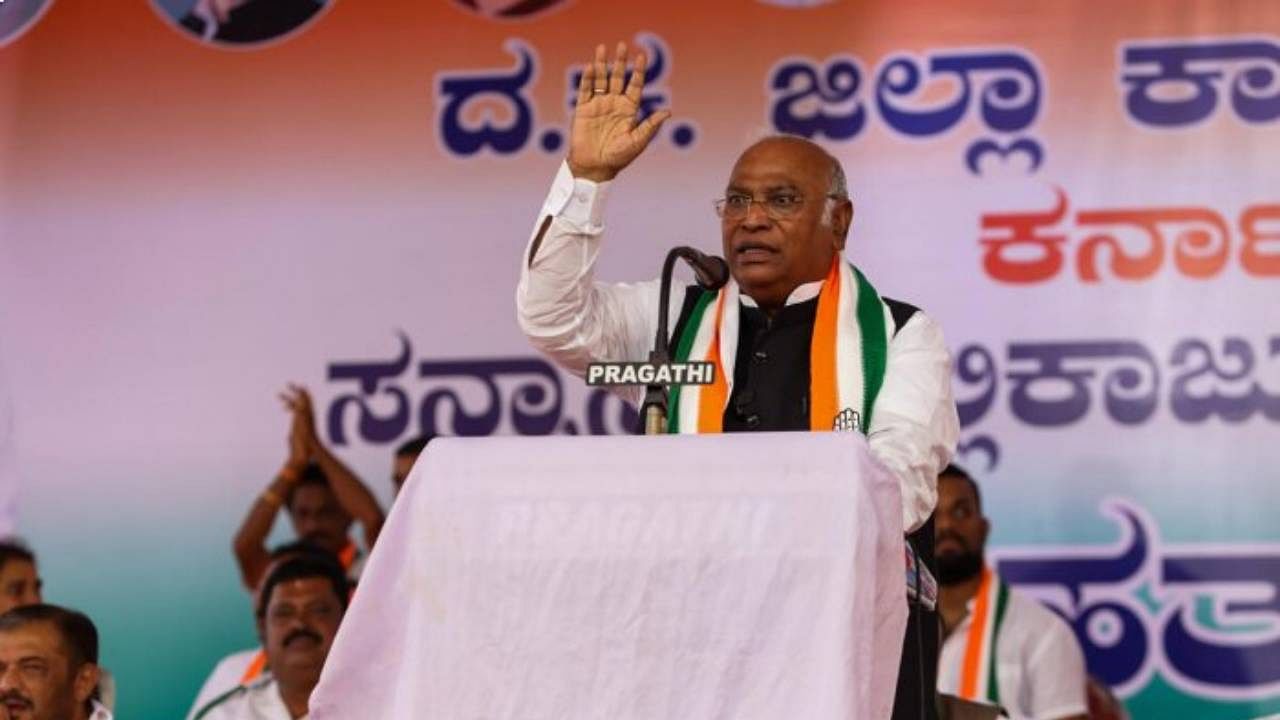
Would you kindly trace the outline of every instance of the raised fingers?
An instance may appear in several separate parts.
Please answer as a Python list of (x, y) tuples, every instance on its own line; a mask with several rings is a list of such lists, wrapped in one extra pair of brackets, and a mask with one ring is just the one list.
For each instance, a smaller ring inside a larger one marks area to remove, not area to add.
[(625, 42), (619, 42), (616, 47), (612, 64), (612, 71), (609, 79), (608, 90), (611, 94), (621, 94), (624, 88), (626, 64), (626, 59), (627, 47)]
[(593, 93), (602, 93), (607, 91), (608, 87), (608, 74), (606, 58), (606, 50), (604, 44), (599, 44), (596, 49), (594, 60), (594, 70), (592, 88)]
[(581, 105), (591, 99), (594, 80), (594, 62), (590, 61), (585, 64), (578, 87), (577, 104)]
[(642, 52), (638, 52), (633, 62), (633, 69), (625, 91), (626, 96), (638, 105), (640, 103), (643, 90), (644, 81), (644, 77), (647, 67), (647, 56)]

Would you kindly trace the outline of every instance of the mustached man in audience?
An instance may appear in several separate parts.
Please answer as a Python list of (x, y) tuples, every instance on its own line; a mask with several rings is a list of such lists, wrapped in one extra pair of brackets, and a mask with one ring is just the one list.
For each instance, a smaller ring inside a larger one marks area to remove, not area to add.
[[(218, 661), (198, 693), (187, 715), (187, 720), (192, 720), (198, 712), (217, 698), (238, 687), (251, 685), (259, 680), (267, 671), (267, 657), (264, 649), (260, 646), (231, 653)], [(273, 569), (282, 563), (299, 556), (318, 556), (320, 560), (340, 564), (335, 555), (313, 544), (305, 541), (296, 541), (276, 547), (271, 553), (271, 561), (264, 577), (269, 577)], [(253, 600), (253, 608), (258, 606), (262, 588), (258, 587)]]
[(92, 621), (81, 613), (52, 605), (32, 604), (14, 608), (0, 616), (0, 720), (111, 720), (111, 713), (95, 699), (100, 677), (98, 662), (98, 634)]
[(350, 585), (341, 566), (329, 559), (313, 554), (304, 554), (287, 559), (272, 567), (263, 584), (257, 607), (257, 630), (266, 654), (266, 671), (258, 680), (237, 686), (194, 713), (195, 720), (296, 720), (307, 717), (309, 701), (349, 601)]

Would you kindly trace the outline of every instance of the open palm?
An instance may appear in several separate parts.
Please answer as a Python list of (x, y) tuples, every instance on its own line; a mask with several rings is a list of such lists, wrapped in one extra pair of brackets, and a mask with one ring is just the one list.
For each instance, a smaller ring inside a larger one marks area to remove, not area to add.
[(572, 175), (600, 182), (610, 180), (637, 157), (648, 145), (670, 113), (666, 110), (656, 111), (642, 122), (638, 122), (647, 59), (643, 53), (637, 54), (629, 83), (626, 79), (626, 44), (619, 43), (612, 63), (606, 63), (606, 52), (603, 44), (597, 47), (593, 61), (587, 64), (579, 86), (576, 107), (572, 119), (568, 162)]

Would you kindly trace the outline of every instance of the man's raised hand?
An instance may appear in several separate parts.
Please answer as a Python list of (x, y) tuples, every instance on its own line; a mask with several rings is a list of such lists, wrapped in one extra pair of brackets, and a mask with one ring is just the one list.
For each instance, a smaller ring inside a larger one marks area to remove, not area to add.
[(606, 62), (606, 49), (604, 44), (597, 46), (593, 61), (588, 63), (582, 75), (571, 125), (568, 161), (569, 169), (575, 177), (601, 182), (611, 180), (646, 148), (660, 127), (671, 115), (669, 110), (655, 111), (642, 122), (637, 122), (648, 58), (641, 52), (635, 56), (630, 81), (626, 79), (627, 45), (620, 42), (617, 46), (612, 63)]

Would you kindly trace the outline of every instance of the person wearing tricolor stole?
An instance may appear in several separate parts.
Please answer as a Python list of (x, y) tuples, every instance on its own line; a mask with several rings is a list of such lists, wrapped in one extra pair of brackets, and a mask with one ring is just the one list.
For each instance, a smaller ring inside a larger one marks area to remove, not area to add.
[[(842, 257), (854, 211), (840, 163), (816, 144), (798, 137), (776, 136), (749, 146), (734, 165), (723, 197), (715, 203), (732, 280), (716, 293), (694, 287), (671, 299), (675, 359), (715, 363), (715, 384), (679, 388), (669, 406), (668, 429), (683, 433), (852, 430), (865, 433), (872, 455), (901, 482), (904, 527), (918, 542), (924, 562), (931, 566), (936, 475), (954, 453), (959, 425), (950, 385), (951, 360), (938, 325), (916, 307), (882, 297), (866, 276)], [(579, 376), (594, 361), (644, 361), (656, 333), (660, 283), (608, 284), (594, 282), (592, 270), (602, 242), (604, 203), (616, 176), (644, 150), (671, 113), (661, 109), (639, 119), (646, 61), (642, 53), (632, 58), (629, 78), (626, 45), (620, 43), (611, 60), (601, 45), (585, 68), (572, 117), (568, 157), (560, 168), (524, 255), (517, 297), (518, 321), (533, 345)], [(937, 622), (911, 609), (893, 717), (934, 717), (933, 675), (938, 646)], [(643, 390), (636, 386), (627, 398), (638, 402)]]
[(1085, 664), (1080, 646), (1066, 622), (1035, 600), (1014, 591), (985, 563), (984, 554), (990, 523), (983, 515), (977, 483), (961, 468), (949, 465), (938, 478), (939, 499), (936, 520), (936, 546), (939, 586), (939, 608), (944, 627), (944, 640), (939, 661), (938, 691), (973, 702), (1001, 707), (1007, 717), (1040, 720), (1083, 720), (1088, 717)]

